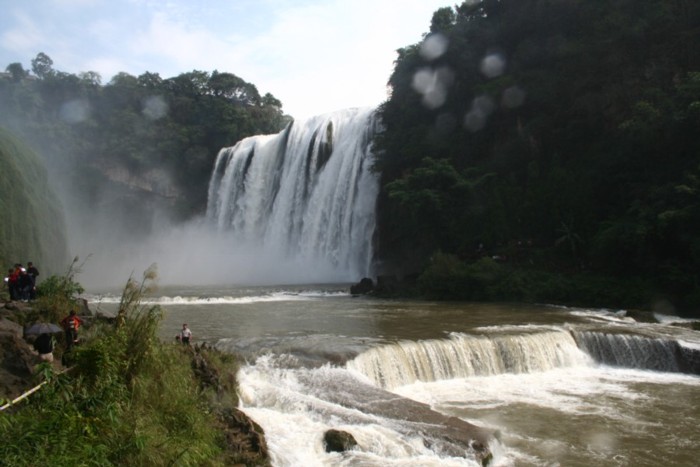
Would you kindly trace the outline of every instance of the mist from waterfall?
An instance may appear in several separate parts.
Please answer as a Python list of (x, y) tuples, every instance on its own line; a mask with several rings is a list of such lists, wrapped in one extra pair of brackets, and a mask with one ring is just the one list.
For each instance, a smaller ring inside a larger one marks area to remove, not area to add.
[[(148, 217), (127, 224), (117, 210), (89, 213), (89, 221), (71, 221), (71, 251), (84, 261), (80, 282), (91, 289), (120, 287), (131, 274), (137, 278), (152, 265), (157, 266), (160, 285), (212, 285), (223, 284), (256, 285), (331, 283), (349, 283), (371, 275), (374, 250), (375, 210), (379, 187), (378, 174), (372, 171), (372, 138), (378, 128), (374, 109), (350, 109), (293, 122), (280, 134), (252, 136), (221, 150), (213, 167), (208, 190), (208, 206), (205, 214), (185, 224), (175, 224), (158, 210)], [(134, 222), (150, 233), (146, 237), (133, 231)]]
[(378, 177), (372, 170), (372, 139), (377, 125), (373, 109), (349, 109), (316, 117), (300, 123), (294, 122), (279, 134), (249, 137), (219, 152), (210, 182), (206, 221), (214, 225), (225, 244), (224, 249), (250, 256), (259, 272), (287, 283), (304, 282), (351, 282), (371, 273), (376, 200), (378, 192)]

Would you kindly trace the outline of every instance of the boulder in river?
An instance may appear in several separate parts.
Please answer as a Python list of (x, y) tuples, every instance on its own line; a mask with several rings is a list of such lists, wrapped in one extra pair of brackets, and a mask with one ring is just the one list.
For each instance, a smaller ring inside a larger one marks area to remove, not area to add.
[(331, 429), (325, 432), (324, 437), (324, 443), (326, 452), (344, 452), (357, 446), (357, 442), (351, 433), (339, 430)]

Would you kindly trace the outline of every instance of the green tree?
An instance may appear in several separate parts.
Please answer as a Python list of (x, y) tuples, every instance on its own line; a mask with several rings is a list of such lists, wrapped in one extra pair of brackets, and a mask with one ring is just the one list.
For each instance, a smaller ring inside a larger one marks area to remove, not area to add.
[(11, 75), (13, 81), (18, 82), (27, 77), (28, 73), (29, 72), (25, 71), (21, 63), (16, 62), (10, 64), (6, 67), (6, 71)]
[(42, 52), (41, 52), (31, 61), (32, 69), (33, 73), (38, 77), (43, 79), (44, 78), (51, 75), (53, 72), (53, 60), (49, 56)]
[[(697, 245), (686, 210), (678, 210), (680, 193), (674, 187), (689, 186), (687, 177), (695, 172), (700, 145), (694, 135), (698, 126), (700, 56), (686, 45), (700, 39), (700, 6), (687, 2), (667, 2), (660, 0), (582, 2), (563, 0), (474, 0), (434, 12), (430, 32), (440, 32), (449, 46), (437, 57), (422, 55), (422, 43), (401, 48), (390, 80), (391, 96), (379, 109), (384, 129), (376, 138), (377, 158), (375, 166), (381, 173), (382, 190), (379, 201), (380, 257), (397, 262), (418, 252), (413, 237), (420, 237), (427, 246), (411, 264), (426, 264), (435, 249), (469, 262), (470, 243), (483, 242), (490, 253), (512, 258), (513, 245), (533, 245), (518, 254), (518, 264), (559, 272), (572, 272), (572, 264), (607, 277), (641, 277), (640, 284), (651, 280), (680, 304), (698, 288), (691, 245)], [(458, 195), (445, 180), (431, 181), (425, 172), (426, 155), (451, 167), (470, 187)], [(664, 277), (686, 284), (680, 293)], [(687, 196), (685, 200), (694, 210), (696, 201)], [(443, 98), (432, 100), (436, 87)], [(486, 176), (478, 185), (468, 183)]]

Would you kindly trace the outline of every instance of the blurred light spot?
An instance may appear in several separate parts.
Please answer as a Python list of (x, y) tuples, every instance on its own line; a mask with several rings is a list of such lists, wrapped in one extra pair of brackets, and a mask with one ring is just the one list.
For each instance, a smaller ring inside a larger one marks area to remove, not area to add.
[(434, 60), (444, 54), (448, 46), (449, 41), (448, 41), (447, 37), (440, 33), (435, 33), (426, 37), (422, 44), (421, 43), (420, 53), (426, 60), (430, 61)]
[(464, 127), (470, 131), (475, 132), (481, 130), (485, 126), (486, 120), (486, 116), (483, 112), (478, 109), (471, 109), (466, 115), (464, 121)]
[(412, 83), (413, 89), (422, 94), (423, 94), (434, 84), (433, 82), (434, 78), (432, 69), (427, 67), (419, 70), (414, 74)]
[(145, 99), (143, 103), (142, 113), (146, 117), (152, 120), (156, 120), (162, 118), (167, 114), (168, 110), (168, 106), (163, 97), (161, 96), (152, 96)]
[(453, 81), (453, 73), (448, 67), (442, 67), (434, 70), (428, 66), (417, 71), (413, 78), (412, 85), (414, 89), (423, 96), (422, 102), (427, 108), (434, 109), (443, 105), (447, 97), (447, 92)]
[(525, 97), (525, 93), (520, 87), (516, 86), (512, 86), (503, 91), (502, 98), (502, 106), (509, 108), (513, 108), (518, 107), (524, 103)]
[(87, 100), (83, 99), (77, 99), (63, 103), (59, 111), (59, 117), (68, 123), (78, 123), (86, 120), (90, 114), (90, 106)]
[(492, 78), (499, 76), (504, 72), (506, 61), (502, 55), (497, 53), (493, 53), (486, 56), (482, 61), (480, 66), (480, 70), (485, 77)]
[(495, 109), (495, 104), (492, 98), (486, 95), (478, 96), (473, 99), (470, 111), (465, 115), (464, 124), (465, 128), (473, 132), (479, 131), (485, 126), (487, 118)]

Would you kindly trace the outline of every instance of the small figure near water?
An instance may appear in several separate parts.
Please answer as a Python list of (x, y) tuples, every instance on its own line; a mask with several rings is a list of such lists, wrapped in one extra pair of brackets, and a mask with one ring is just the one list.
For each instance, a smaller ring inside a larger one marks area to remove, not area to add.
[(180, 332), (179, 336), (180, 340), (183, 345), (190, 345), (192, 334), (191, 330), (188, 327), (187, 323), (182, 324), (182, 329)]
[(67, 350), (70, 350), (74, 345), (78, 343), (78, 330), (80, 326), (83, 322), (81, 318), (79, 318), (74, 310), (71, 310), (70, 314), (61, 321), (61, 324), (65, 331), (66, 341)]

